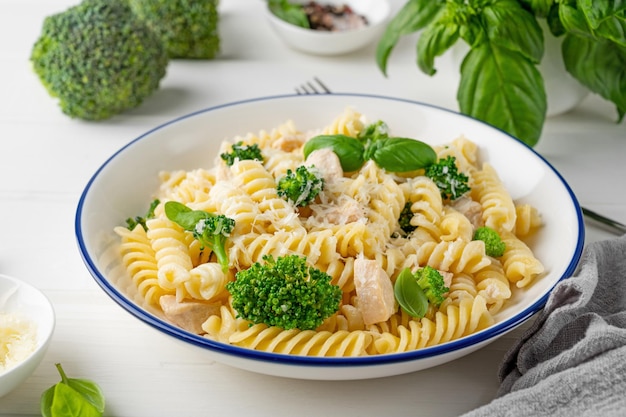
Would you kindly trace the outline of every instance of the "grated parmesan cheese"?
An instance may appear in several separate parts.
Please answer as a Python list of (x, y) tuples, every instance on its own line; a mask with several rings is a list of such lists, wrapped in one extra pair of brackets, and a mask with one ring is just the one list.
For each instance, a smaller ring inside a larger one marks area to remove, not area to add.
[(34, 351), (37, 345), (36, 338), (36, 327), (34, 323), (16, 314), (6, 313), (0, 313), (0, 373), (5, 372), (28, 358)]

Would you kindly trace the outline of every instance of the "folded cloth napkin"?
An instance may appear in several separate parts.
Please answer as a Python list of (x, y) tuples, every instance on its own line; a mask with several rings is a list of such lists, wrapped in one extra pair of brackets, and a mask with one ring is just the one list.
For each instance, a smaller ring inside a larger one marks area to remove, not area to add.
[(626, 417), (626, 235), (621, 237), (592, 243), (585, 248), (577, 270), (571, 278), (561, 281), (555, 288), (544, 307), (530, 327), (506, 355), (500, 369), (501, 385), (495, 399), (488, 404), (463, 415), (463, 417), (504, 416), (569, 416)]

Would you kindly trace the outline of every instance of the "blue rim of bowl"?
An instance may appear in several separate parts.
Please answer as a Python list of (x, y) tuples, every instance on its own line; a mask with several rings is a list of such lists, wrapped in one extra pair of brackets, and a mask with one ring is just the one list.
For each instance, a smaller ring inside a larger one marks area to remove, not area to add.
[[(583, 251), (585, 230), (581, 207), (571, 188), (557, 170), (544, 158), (532, 148), (504, 131), (477, 119), (445, 108), (413, 100), (374, 94), (348, 93), (333, 93), (320, 95), (303, 95), (291, 94), (260, 97), (230, 102), (205, 108), (168, 121), (146, 132), (128, 143), (117, 151), (101, 165), (88, 182), (79, 199), (75, 219), (75, 233), (80, 253), (84, 263), (99, 286), (119, 305), (141, 321), (181, 341), (219, 353), (243, 359), (286, 365), (305, 366), (320, 368), (357, 367), (375, 366), (395, 364), (430, 358), (464, 349), (483, 342), (487, 342), (517, 327), (543, 308), (555, 286), (562, 280), (570, 277), (575, 271)], [(561, 276), (541, 298), (517, 314), (480, 332), (438, 345), (407, 352), (361, 357), (320, 357), (302, 356), (265, 352), (224, 344), (186, 331), (154, 316), (135, 304), (106, 279), (90, 256), (85, 246), (81, 225), (83, 206), (93, 183), (104, 168), (128, 147), (157, 131), (168, 126), (205, 113), (229, 107), (262, 101), (289, 99), (309, 99), (320, 98), (328, 95), (350, 97), (370, 98), (403, 102), (442, 111), (480, 123), (499, 131), (504, 135), (524, 146), (545, 164), (554, 173), (568, 193), (576, 211), (578, 230), (578, 240), (572, 257), (569, 264)]]

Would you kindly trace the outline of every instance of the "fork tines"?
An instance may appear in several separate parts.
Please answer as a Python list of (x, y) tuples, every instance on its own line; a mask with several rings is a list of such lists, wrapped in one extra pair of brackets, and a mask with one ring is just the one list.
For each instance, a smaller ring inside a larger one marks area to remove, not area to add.
[(316, 84), (308, 80), (305, 84), (300, 85), (300, 86), (295, 88), (295, 90), (298, 95), (317, 94), (330, 94), (331, 92), (327, 86), (317, 77), (313, 77), (313, 80)]

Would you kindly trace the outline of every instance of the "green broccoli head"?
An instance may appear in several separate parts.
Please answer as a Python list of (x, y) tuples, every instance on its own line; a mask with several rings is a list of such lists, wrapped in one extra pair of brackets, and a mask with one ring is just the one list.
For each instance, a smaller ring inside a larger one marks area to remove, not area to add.
[(48, 16), (44, 21), (41, 35), (33, 46), (30, 59), (34, 70), (51, 96), (58, 98), (61, 110), (71, 117), (89, 120), (101, 120), (138, 106), (159, 87), (160, 80), (165, 76), (168, 60), (167, 52), (159, 38), (133, 14), (124, 0), (84, 0), (79, 4), (55, 15)]
[(302, 207), (306, 206), (315, 200), (315, 199), (323, 189), (324, 185), (324, 181), (318, 170), (313, 166), (308, 167), (301, 164), (295, 171), (288, 169), (286, 175), (280, 178), (277, 185), (277, 194), (298, 207)]
[(324, 272), (308, 265), (305, 257), (291, 255), (275, 258), (269, 254), (263, 257), (265, 264), (255, 263), (249, 268), (238, 272), (235, 280), (228, 283), (227, 288), (232, 297), (232, 305), (238, 316), (255, 324), (261, 323), (286, 329), (313, 330), (320, 326), (326, 318), (338, 311), (343, 293), (338, 286), (331, 283), (331, 277)]
[(502, 241), (501, 237), (496, 230), (486, 226), (483, 226), (476, 229), (474, 233), (473, 240), (479, 240), (484, 242), (485, 246), (485, 253), (489, 256), (496, 257), (500, 257), (504, 254), (506, 247), (505, 243)]
[(436, 269), (430, 266), (426, 266), (417, 270), (414, 274), (418, 284), (421, 288), (426, 296), (429, 302), (435, 306), (439, 306), (445, 299), (445, 294), (450, 290), (446, 286), (442, 274)]
[(448, 156), (429, 166), (426, 170), (426, 176), (433, 180), (439, 189), (443, 199), (455, 200), (471, 190), (468, 184), (469, 180), (468, 176), (458, 171), (456, 164), (456, 158), (453, 156)]
[(233, 165), (237, 160), (258, 160), (263, 162), (264, 160), (261, 150), (258, 144), (246, 145), (241, 140), (232, 146), (231, 152), (227, 152), (220, 154), (220, 158), (229, 166)]
[(162, 39), (170, 58), (207, 59), (212, 59), (217, 55), (220, 49), (220, 40), (218, 29), (219, 15), (217, 11), (219, 0), (129, 0), (130, 6), (138, 17), (142, 20)]

